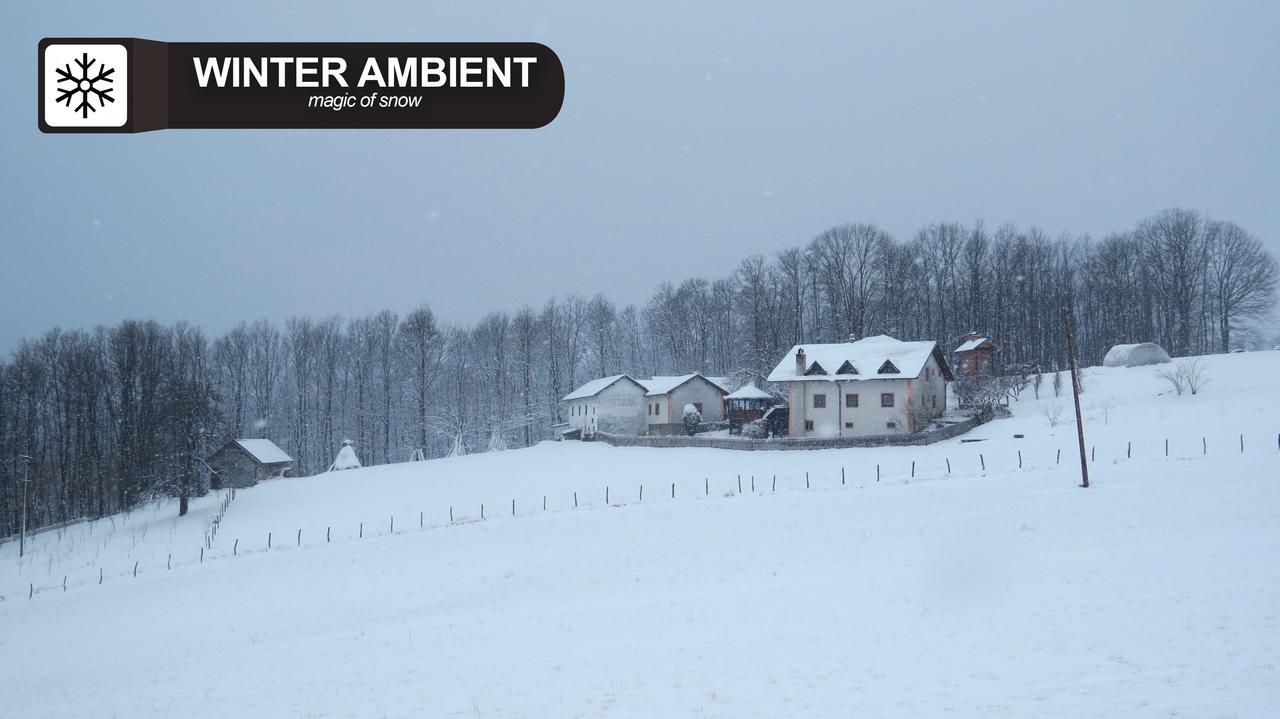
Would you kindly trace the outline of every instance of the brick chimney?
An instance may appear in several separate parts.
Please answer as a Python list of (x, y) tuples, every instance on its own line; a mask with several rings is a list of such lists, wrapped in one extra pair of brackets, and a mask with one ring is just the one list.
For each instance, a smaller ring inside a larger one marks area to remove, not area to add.
[(807, 370), (806, 357), (803, 348), (798, 348), (796, 355), (796, 374), (799, 376), (803, 376)]

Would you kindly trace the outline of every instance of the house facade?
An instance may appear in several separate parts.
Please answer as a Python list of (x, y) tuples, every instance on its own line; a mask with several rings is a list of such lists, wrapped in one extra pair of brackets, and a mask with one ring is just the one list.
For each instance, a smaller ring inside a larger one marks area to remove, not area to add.
[(640, 382), (647, 387), (645, 413), (646, 433), (652, 435), (684, 434), (684, 407), (691, 404), (698, 410), (704, 422), (719, 422), (725, 418), (724, 400), (729, 391), (723, 386), (724, 378), (711, 378), (695, 373), (681, 376), (659, 376)]
[(208, 458), (207, 463), (213, 471), (212, 488), (217, 489), (250, 487), (264, 479), (284, 476), (291, 467), (293, 459), (268, 439), (236, 439), (228, 442)]
[(787, 385), (789, 402), (789, 434), (793, 437), (842, 437), (910, 433), (924, 429), (929, 421), (946, 411), (946, 382), (955, 378), (936, 342), (904, 342), (884, 335), (843, 343), (796, 345), (769, 375), (768, 381)]
[(623, 374), (593, 380), (583, 385), (563, 398), (570, 431), (577, 431), (583, 436), (589, 436), (599, 431), (612, 434), (637, 435), (645, 432), (647, 425), (644, 414), (646, 397), (648, 390), (643, 384), (627, 375)]

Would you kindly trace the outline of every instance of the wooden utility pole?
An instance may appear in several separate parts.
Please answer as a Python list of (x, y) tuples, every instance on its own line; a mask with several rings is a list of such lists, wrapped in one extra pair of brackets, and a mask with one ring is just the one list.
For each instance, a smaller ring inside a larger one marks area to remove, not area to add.
[(1063, 318), (1067, 342), (1069, 368), (1071, 376), (1077, 432), (1078, 437), (1082, 482), (1081, 487), (1089, 488), (1086, 447), (1082, 421), (1082, 415), (1080, 403), (1076, 355), (1071, 311), (1069, 306), (1063, 306)]

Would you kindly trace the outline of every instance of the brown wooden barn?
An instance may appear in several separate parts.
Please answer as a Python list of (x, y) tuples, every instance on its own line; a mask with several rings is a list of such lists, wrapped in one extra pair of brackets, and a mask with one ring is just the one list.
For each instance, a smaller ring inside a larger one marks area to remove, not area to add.
[(969, 333), (962, 344), (953, 351), (957, 360), (955, 364), (957, 376), (972, 376), (988, 374), (993, 370), (993, 356), (999, 350), (991, 339), (975, 333)]

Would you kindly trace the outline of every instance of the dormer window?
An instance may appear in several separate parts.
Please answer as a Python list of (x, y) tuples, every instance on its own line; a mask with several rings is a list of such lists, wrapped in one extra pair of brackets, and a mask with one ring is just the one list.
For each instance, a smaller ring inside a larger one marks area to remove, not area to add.
[(877, 372), (880, 374), (900, 374), (900, 370), (889, 360), (886, 360), (880, 367)]
[(805, 373), (806, 376), (822, 375), (826, 375), (827, 373), (823, 367), (818, 362), (814, 362)]
[(843, 375), (854, 375), (858, 374), (857, 369), (850, 362), (846, 360), (837, 371), (836, 374)]

